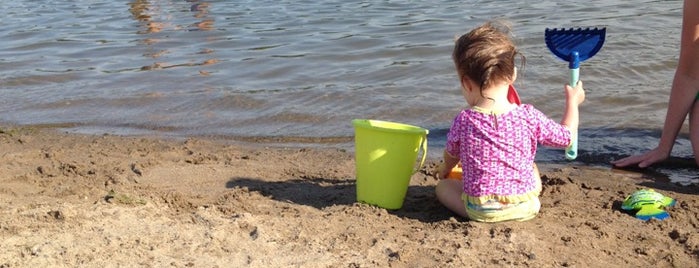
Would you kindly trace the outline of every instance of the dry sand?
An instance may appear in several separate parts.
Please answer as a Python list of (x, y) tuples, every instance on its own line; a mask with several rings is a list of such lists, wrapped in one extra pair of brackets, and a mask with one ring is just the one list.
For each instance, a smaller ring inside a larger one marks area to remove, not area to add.
[[(173, 140), (153, 138), (64, 134), (51, 129), (4, 127), (0, 134), (2, 148), (0, 171), (0, 267), (397, 267), (699, 267), (699, 187), (673, 185), (636, 172), (614, 170), (607, 167), (556, 166), (539, 165), (543, 176), (542, 211), (536, 218), (527, 222), (479, 223), (456, 217), (437, 202), (433, 189), (437, 182), (429, 173), (440, 159), (429, 159), (425, 168), (413, 176), (403, 209), (392, 211), (356, 202), (353, 153), (339, 149), (307, 148), (277, 148), (208, 139)], [(644, 222), (619, 209), (623, 198), (640, 188), (652, 188), (677, 200), (676, 206), (669, 209), (671, 219)]]

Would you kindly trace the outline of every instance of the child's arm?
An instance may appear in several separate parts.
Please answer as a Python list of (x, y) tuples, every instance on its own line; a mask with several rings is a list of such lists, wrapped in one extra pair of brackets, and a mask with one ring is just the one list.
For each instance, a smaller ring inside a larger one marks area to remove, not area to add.
[(444, 161), (440, 166), (437, 174), (437, 178), (439, 179), (443, 179), (447, 178), (447, 177), (451, 171), (458, 163), (460, 159), (451, 155), (445, 151), (444, 152)]
[(578, 81), (578, 82), (574, 88), (566, 84), (565, 86), (566, 100), (565, 109), (561, 123), (561, 124), (566, 126), (571, 132), (572, 136), (577, 133), (578, 129), (579, 121), (579, 111), (578, 106), (584, 101), (585, 97), (585, 93), (582, 81)]

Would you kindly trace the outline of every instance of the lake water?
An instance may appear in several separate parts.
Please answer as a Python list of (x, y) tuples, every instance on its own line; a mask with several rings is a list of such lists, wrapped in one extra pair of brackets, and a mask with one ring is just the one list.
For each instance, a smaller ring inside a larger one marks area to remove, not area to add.
[[(562, 86), (568, 79), (567, 63), (554, 57), (544, 45), (545, 28), (607, 27), (606, 43), (598, 54), (581, 64), (581, 78), (585, 83), (588, 98), (582, 108), (578, 164), (605, 164), (610, 160), (652, 148), (659, 138), (678, 52), (682, 1), (437, 1), (199, 1), (195, 0), (77, 1), (41, 1), (17, 0), (4, 3), (0, 19), (0, 123), (58, 126), (67, 131), (93, 134), (150, 135), (174, 137), (211, 136), (238, 140), (307, 145), (311, 144), (352, 147), (352, 118), (378, 119), (416, 125), (429, 129), (430, 155), (439, 156), (450, 121), (465, 105), (458, 88), (458, 82), (450, 57), (454, 38), (489, 19), (497, 18), (511, 21), (520, 51), (528, 58), (516, 84), (523, 101), (532, 104), (556, 120), (561, 117), (564, 98)], [(671, 180), (683, 182), (699, 182), (695, 168), (673, 167), (660, 172)], [(681, 159), (692, 158), (686, 123), (672, 155)], [(561, 151), (544, 149), (537, 155), (540, 161), (565, 161)]]

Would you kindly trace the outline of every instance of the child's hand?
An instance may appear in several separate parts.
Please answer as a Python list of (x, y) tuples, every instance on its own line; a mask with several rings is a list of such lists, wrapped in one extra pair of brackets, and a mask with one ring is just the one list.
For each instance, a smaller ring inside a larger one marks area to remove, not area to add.
[(438, 180), (444, 179), (448, 177), (449, 172), (450, 171), (446, 170), (445, 163), (444, 164), (443, 162), (438, 165), (435, 168), (433, 172), (434, 177)]
[(435, 179), (440, 180), (442, 178), (441, 174), (444, 164), (445, 163), (441, 163), (434, 167), (433, 171), (433, 175)]
[(567, 84), (565, 85), (566, 99), (568, 103), (576, 105), (579, 105), (584, 102), (585, 98), (585, 92), (583, 88), (583, 82), (579, 80), (575, 87), (574, 88), (570, 86)]

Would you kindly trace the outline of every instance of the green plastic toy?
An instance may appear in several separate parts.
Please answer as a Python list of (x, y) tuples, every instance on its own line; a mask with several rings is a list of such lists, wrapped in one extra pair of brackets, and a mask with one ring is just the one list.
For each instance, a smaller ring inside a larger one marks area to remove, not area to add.
[(672, 198), (663, 195), (651, 189), (641, 189), (628, 196), (622, 204), (621, 208), (625, 210), (636, 210), (636, 218), (646, 221), (655, 218), (659, 220), (662, 220), (669, 217), (669, 213), (662, 208), (674, 206), (676, 201)]

